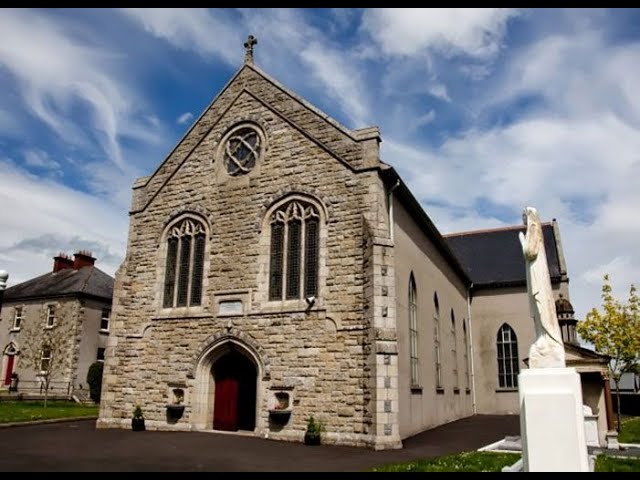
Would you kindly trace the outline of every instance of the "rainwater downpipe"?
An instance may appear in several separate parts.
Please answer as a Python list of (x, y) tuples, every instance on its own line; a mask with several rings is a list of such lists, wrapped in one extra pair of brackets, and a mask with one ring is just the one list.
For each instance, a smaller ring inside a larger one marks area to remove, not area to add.
[(389, 189), (388, 196), (388, 206), (389, 228), (389, 235), (391, 242), (394, 242), (394, 228), (393, 205), (393, 192), (400, 184), (399, 178), (394, 185)]
[(471, 292), (473, 288), (473, 281), (467, 289), (467, 306), (468, 310), (469, 340), (469, 346), (470, 350), (469, 354), (470, 358), (471, 374), (472, 404), (472, 410), (474, 415), (478, 414), (477, 413), (476, 396), (475, 379), (474, 356), (474, 349), (472, 321), (471, 304)]

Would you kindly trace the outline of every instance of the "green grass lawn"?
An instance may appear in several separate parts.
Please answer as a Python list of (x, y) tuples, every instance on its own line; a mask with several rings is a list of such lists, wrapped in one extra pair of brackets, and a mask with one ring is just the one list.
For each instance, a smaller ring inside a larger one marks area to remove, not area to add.
[(379, 472), (453, 472), (457, 471), (472, 472), (500, 472), (502, 468), (513, 464), (520, 458), (520, 454), (483, 452), (466, 452), (461, 454), (444, 456), (431, 459), (418, 460), (404, 463), (390, 464), (372, 468), (372, 471)]
[(35, 420), (65, 418), (70, 417), (93, 416), (98, 416), (98, 405), (81, 405), (74, 402), (64, 401), (48, 401), (46, 410), (42, 401), (0, 401), (0, 423), (22, 422)]
[(640, 458), (615, 458), (601, 455), (596, 458), (595, 471), (598, 472), (640, 472)]
[(633, 417), (631, 418), (622, 419), (621, 424), (621, 430), (619, 434), (618, 441), (622, 443), (640, 443), (640, 417)]
[[(389, 464), (375, 467), (371, 471), (378, 472), (453, 472), (457, 471), (468, 472), (501, 472), (503, 467), (512, 465), (520, 458), (520, 454), (510, 453), (478, 452), (466, 452), (461, 454), (444, 456), (431, 459), (418, 460), (404, 463)], [(640, 458), (614, 458), (601, 455), (596, 458), (595, 472), (640, 472)]]

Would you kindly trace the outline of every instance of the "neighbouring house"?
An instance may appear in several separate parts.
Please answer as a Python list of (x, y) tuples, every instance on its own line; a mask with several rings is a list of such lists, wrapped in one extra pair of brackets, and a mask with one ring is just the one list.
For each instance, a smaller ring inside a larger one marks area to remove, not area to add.
[[(137, 404), (143, 408), (147, 429), (244, 431), (273, 439), (302, 441), (310, 416), (323, 422), (323, 443), (367, 446), (379, 449), (402, 447), (402, 439), (429, 428), (477, 413), (518, 413), (517, 378), (534, 335), (525, 282), (525, 264), (516, 234), (525, 227), (443, 236), (395, 170), (380, 159), (380, 132), (376, 126), (351, 131), (269, 76), (254, 64), (251, 39), (246, 45), (245, 62), (154, 172), (134, 183), (127, 253), (116, 275), (113, 323), (107, 349), (98, 427), (130, 428), (131, 413)], [(556, 222), (544, 226), (554, 292), (569, 300), (568, 278)], [(591, 401), (604, 415), (600, 399)]]
[[(12, 286), (6, 289), (0, 319), (0, 345), (2, 349), (2, 370), (0, 390), (8, 390), (11, 385), (12, 374), (18, 374), (18, 392), (26, 394), (42, 394), (45, 375), (54, 364), (62, 366), (50, 372), (49, 392), (58, 395), (69, 395), (80, 390), (87, 390), (86, 376), (89, 366), (96, 361), (103, 361), (110, 328), (113, 287), (114, 279), (94, 265), (96, 260), (89, 252), (79, 251), (71, 258), (63, 254), (55, 256), (51, 272)], [(50, 347), (44, 342), (45, 338), (57, 339)], [(58, 355), (64, 357), (65, 362), (58, 362), (53, 357)]]

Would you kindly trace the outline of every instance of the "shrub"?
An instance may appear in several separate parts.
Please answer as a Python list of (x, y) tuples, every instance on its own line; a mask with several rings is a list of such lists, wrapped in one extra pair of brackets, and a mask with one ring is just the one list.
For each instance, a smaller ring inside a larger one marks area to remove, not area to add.
[(102, 381), (103, 371), (103, 362), (94, 362), (89, 368), (87, 375), (87, 382), (89, 386), (90, 392), (90, 397), (94, 402), (99, 403), (100, 401)]
[(133, 418), (138, 419), (142, 419), (144, 418), (142, 410), (140, 406), (138, 405), (137, 405), (134, 410), (133, 413)]

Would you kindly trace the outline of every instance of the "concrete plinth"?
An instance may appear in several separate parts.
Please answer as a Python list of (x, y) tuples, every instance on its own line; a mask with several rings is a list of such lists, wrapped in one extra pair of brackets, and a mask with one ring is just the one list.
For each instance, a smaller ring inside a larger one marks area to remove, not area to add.
[(589, 468), (585, 435), (580, 377), (573, 368), (544, 368), (525, 370), (519, 376), (520, 420), (523, 456), (524, 471), (537, 472), (543, 471), (550, 472), (588, 472)]

